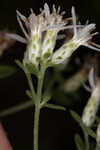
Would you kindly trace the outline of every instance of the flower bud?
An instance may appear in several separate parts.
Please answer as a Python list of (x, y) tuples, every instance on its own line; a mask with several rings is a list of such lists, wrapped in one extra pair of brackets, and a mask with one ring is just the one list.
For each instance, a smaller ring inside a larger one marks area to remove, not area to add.
[(72, 55), (72, 54), (78, 47), (79, 46), (75, 43), (73, 42), (75, 41), (71, 40), (70, 41), (65, 43), (61, 48), (56, 51), (52, 57), (52, 62), (51, 60), (52, 64), (59, 64), (63, 62)]
[(41, 43), (41, 33), (36, 33), (34, 34), (30, 37), (30, 38), (28, 46), (26, 51), (24, 55), (24, 59), (23, 60), (24, 64), (35, 64), (33, 65), (38, 66), (40, 58)]
[(41, 56), (42, 61), (46, 61), (50, 59), (51, 59), (51, 58), (53, 51), (54, 48), (56, 43), (57, 32), (52, 30), (48, 30), (45, 36), (42, 47), (42, 58)]
[(96, 87), (94, 89), (91, 96), (88, 101), (88, 102), (85, 108), (82, 116), (82, 120), (85, 125), (89, 127), (94, 123), (96, 116), (96, 114), (98, 110), (100, 102), (100, 83), (98, 83)]

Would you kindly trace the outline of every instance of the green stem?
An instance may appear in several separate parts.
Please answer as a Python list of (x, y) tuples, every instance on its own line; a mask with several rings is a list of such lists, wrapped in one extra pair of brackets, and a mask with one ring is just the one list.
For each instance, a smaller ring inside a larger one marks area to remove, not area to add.
[(35, 101), (36, 97), (36, 96), (33, 85), (31, 75), (32, 74), (28, 73), (25, 71), (25, 72), (28, 82), (32, 95), (32, 100)]
[(32, 94), (32, 100), (35, 101), (36, 97), (35, 91), (33, 85), (31, 75), (28, 71), (27, 68), (22, 64), (24, 63), (22, 63), (18, 60), (16, 60), (16, 64), (25, 72), (26, 77), (28, 81), (29, 86)]
[(85, 140), (85, 150), (89, 150), (89, 139), (88, 135), (83, 127), (84, 138)]
[(89, 139), (88, 135), (85, 135), (86, 146), (86, 150), (89, 150), (89, 140), (88, 137)]
[(33, 142), (34, 146), (34, 150), (38, 150), (38, 136), (39, 132), (38, 134), (39, 130), (39, 123), (40, 109), (40, 103), (42, 95), (42, 86), (44, 77), (45, 69), (46, 68), (41, 68), (40, 75), (39, 73), (38, 80), (37, 95), (35, 106), (35, 112), (34, 116), (35, 114), (34, 119), (34, 141)]
[(33, 140), (34, 147), (33, 145), (34, 149), (32, 150), (38, 150), (38, 138), (39, 126), (39, 122), (40, 108), (39, 109), (38, 104), (36, 108), (35, 106), (35, 110), (34, 123), (34, 142)]

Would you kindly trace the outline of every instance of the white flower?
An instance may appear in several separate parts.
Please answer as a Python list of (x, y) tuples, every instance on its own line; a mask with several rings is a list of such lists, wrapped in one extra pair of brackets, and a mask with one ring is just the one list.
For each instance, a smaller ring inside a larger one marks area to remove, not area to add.
[[(53, 6), (52, 13), (50, 13), (50, 10), (47, 4), (44, 4), (44, 9), (42, 10), (41, 8), (41, 12), (39, 15), (35, 15), (35, 14), (31, 8), (31, 13), (28, 18), (27, 18), (17, 11), (17, 19), (24, 34), (26, 38), (26, 39), (18, 35), (8, 33), (7, 36), (14, 39), (24, 43), (27, 43), (27, 49), (25, 53), (24, 58), (23, 60), (24, 64), (29, 64), (31, 63), (36, 65), (37, 67), (41, 62), (46, 64), (49, 63), (50, 65), (59, 64), (63, 62), (69, 57), (70, 57), (73, 52), (81, 45), (87, 46), (88, 47), (92, 49), (100, 51), (99, 47), (98, 49), (99, 46), (90, 41), (95, 34), (97, 34), (98, 33), (91, 34), (91, 30), (92, 32), (95, 28), (95, 24), (89, 24), (84, 25), (76, 24), (76, 17), (74, 7), (72, 7), (72, 18), (69, 18), (63, 19), (63, 15), (64, 13), (63, 11), (60, 15), (60, 8), (59, 6), (57, 12), (54, 5)], [(58, 33), (60, 30), (64, 30), (65, 29), (69, 29), (74, 30), (74, 34), (72, 39), (68, 41), (64, 41), (66, 42), (53, 54), (53, 50), (54, 50), (56, 43), (57, 38), (58, 40)], [(69, 21), (69, 20), (73, 22), (73, 24), (68, 25)], [(23, 27), (23, 23), (25, 23), (26, 29)], [(27, 28), (27, 32), (26, 30)]]
[[(50, 10), (47, 4), (44, 5), (44, 10), (41, 9), (41, 13), (39, 15), (35, 15), (35, 12), (34, 14), (32, 9), (31, 8), (31, 13), (27, 19), (25, 16), (23, 16), (18, 10), (17, 13), (17, 19), (22, 30), (26, 38), (26, 39), (19, 36), (20, 35), (12, 34), (7, 34), (9, 37), (14, 39), (23, 43), (27, 43), (28, 44), (27, 49), (24, 56), (24, 61), (23, 59), (24, 64), (29, 63), (35, 64), (37, 67), (41, 59), (42, 61), (46, 60), (50, 60), (53, 52), (54, 47), (55, 47), (57, 35), (60, 30), (68, 29), (69, 28), (73, 28), (73, 26), (71, 25), (67, 25), (69, 18), (65, 20), (64, 21), (63, 16), (64, 12), (63, 11), (60, 15), (60, 6), (56, 12), (56, 10), (54, 4), (53, 7), (52, 13), (50, 13)], [(23, 25), (23, 24), (24, 22), (27, 29), (27, 32)]]
[(66, 43), (59, 49), (55, 52), (52, 58), (52, 62), (53, 64), (57, 64), (61, 63), (66, 59), (71, 56), (71, 55), (78, 47), (82, 45), (90, 48), (94, 50), (100, 51), (99, 46), (94, 43), (89, 40), (91, 40), (93, 36), (97, 34), (97, 32), (92, 34), (90, 33), (95, 29), (95, 25), (93, 22), (92, 24), (80, 25), (76, 24), (76, 19), (75, 10), (73, 6), (72, 9), (72, 16), (73, 24), (74, 34), (72, 39), (68, 41), (66, 41)]
[[(100, 51), (100, 49), (98, 49), (99, 46), (100, 48), (100, 46), (95, 44), (96, 43), (91, 42), (92, 37), (97, 34), (99, 33), (96, 32), (91, 34), (91, 32), (95, 30), (96, 26), (97, 25), (93, 23), (91, 24), (87, 24), (83, 26), (77, 27), (76, 21), (75, 10), (73, 6), (72, 8), (72, 15), (73, 19), (74, 31), (73, 42), (74, 42), (80, 46), (81, 45), (88, 47), (94, 50)], [(96, 47), (97, 46), (97, 49)]]

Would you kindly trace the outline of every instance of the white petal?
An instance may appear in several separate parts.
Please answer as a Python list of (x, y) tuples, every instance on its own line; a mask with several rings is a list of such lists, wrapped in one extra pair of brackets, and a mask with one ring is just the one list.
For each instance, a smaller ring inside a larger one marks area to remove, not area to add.
[(45, 3), (44, 6), (44, 11), (47, 18), (50, 14), (50, 10), (49, 7), (47, 3)]
[(100, 48), (97, 48), (93, 46), (88, 44), (89, 43), (86, 43), (83, 45), (93, 50), (95, 50), (99, 52), (100, 52)]
[(74, 29), (74, 35), (76, 38), (77, 34), (76, 21), (75, 9), (76, 8), (72, 7), (72, 17)]
[(6, 33), (6, 36), (11, 39), (21, 42), (27, 44), (27, 40), (24, 38), (16, 34), (8, 33)]
[(21, 18), (21, 20), (25, 22), (26, 21), (26, 17), (23, 15), (17, 10), (16, 11), (17, 15)]
[(57, 12), (58, 15), (60, 12), (60, 7), (59, 5)]
[(88, 24), (90, 25), (86, 25), (80, 32), (80, 37), (83, 37), (81, 36), (86, 37), (87, 37), (89, 33), (95, 29), (95, 24)]
[(89, 83), (92, 89), (95, 87), (94, 76), (94, 68), (91, 68), (90, 72), (89, 73)]
[(85, 84), (83, 82), (83, 86), (88, 92), (92, 92), (91, 88)]
[(36, 15), (32, 13), (29, 17), (29, 21), (30, 29), (33, 30), (36, 25), (37, 27), (37, 19)]
[(27, 33), (24, 28), (19, 16), (17, 14), (17, 19), (20, 26), (26, 38), (29, 39), (29, 37)]

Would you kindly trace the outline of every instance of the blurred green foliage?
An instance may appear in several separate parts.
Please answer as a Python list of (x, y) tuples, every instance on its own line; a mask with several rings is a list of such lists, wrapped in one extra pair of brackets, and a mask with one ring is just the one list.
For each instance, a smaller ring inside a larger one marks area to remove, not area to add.
[[(16, 0), (9, 0), (11, 1), (4, 0), (0, 0), (0, 26), (3, 28), (9, 27), (11, 29), (20, 33), (20, 29), (18, 28), (18, 24), (16, 18), (16, 9), (17, 9), (27, 16), (30, 13), (29, 8), (33, 8), (37, 14), (39, 8), (46, 2), (52, 6), (53, 2), (58, 7), (59, 4), (63, 10), (67, 11), (66, 15), (70, 16), (70, 12), (72, 5), (74, 5), (77, 13), (82, 22), (83, 22), (89, 19), (89, 21), (97, 23), (97, 31), (100, 31), (100, 0), (69, 0), (40, 0), (35, 1), (31, 0), (27, 1), (21, 0), (22, 1)], [(60, 71), (55, 70), (51, 68), (47, 72), (45, 80), (44, 90), (52, 95), (52, 102), (55, 104), (59, 104), (66, 107), (68, 110), (72, 108), (78, 112), (82, 112), (85, 104), (90, 94), (84, 90), (82, 86), (76, 91), (72, 93), (65, 93), (62, 88), (63, 85), (66, 79), (71, 77), (76, 72), (81, 68), (77, 65), (75, 63), (76, 54), (81, 60), (81, 65), (83, 62), (82, 55), (87, 54), (85, 55), (92, 53), (94, 56), (94, 52), (90, 52), (90, 50), (84, 50), (80, 48), (80, 52), (78, 51), (73, 55), (72, 62), (65, 66), (64, 70)], [(50, 111), (46, 109), (42, 116), (43, 121), (40, 122), (40, 128), (44, 129), (44, 130), (41, 136), (42, 137), (40, 142), (41, 148), (44, 150), (48, 148), (53, 150), (60, 149), (63, 145), (64, 139), (66, 144), (66, 149), (71, 139), (71, 143), (73, 143), (73, 138), (69, 139), (69, 135), (73, 135), (71, 127), (72, 122), (68, 117), (67, 121), (67, 114), (69, 117), (68, 111), (67, 112), (66, 116), (62, 117), (65, 114), (59, 115), (62, 113), (54, 112)], [(0, 79), (6, 78), (2, 82), (1, 80), (3, 86), (1, 88), (1, 100), (0, 104), (3, 109), (11, 105), (16, 105), (19, 103), (24, 101), (24, 99), (27, 100), (25, 93), (28, 87), (23, 72), (19, 70), (15, 76), (16, 69), (14, 66), (6, 65), (0, 65)], [(32, 128), (30, 132), (30, 125), (33, 129), (33, 109), (28, 109), (28, 110), (12, 116), (4, 120), (5, 127), (11, 140), (15, 150), (22, 149), (26, 150), (27, 149), (32, 149), (31, 145), (32, 141), (31, 142), (32, 134)], [(74, 119), (78, 122), (83, 130), (85, 136), (90, 136), (95, 139), (95, 133), (91, 129), (87, 128), (82, 124), (81, 119), (76, 113), (72, 113)], [(13, 57), (18, 59), (18, 57), (22, 59), (23, 53), (25, 49), (17, 43), (14, 48), (14, 52), (6, 57), (9, 63), (9, 57)], [(85, 149), (79, 149), (85, 146), (86, 142), (82, 137), (77, 134), (75, 140), (77, 146), (77, 150), (87, 150)], [(58, 135), (59, 143), (53, 144), (55, 143), (57, 137), (54, 135), (58, 133)], [(33, 80), (36, 86), (36, 79), (33, 75)], [(90, 145), (93, 149), (95, 144), (92, 142)], [(57, 127), (62, 128), (61, 131), (58, 132)], [(1, 62), (5, 62), (5, 58), (2, 58)], [(47, 132), (52, 135), (47, 137)], [(70, 150), (72, 149), (72, 144), (70, 144)], [(58, 122), (54, 121), (58, 118)], [(66, 134), (65, 137), (61, 134)], [(99, 43), (99, 39), (96, 39), (98, 42)], [(52, 137), (55, 141), (53, 142)], [(66, 143), (66, 138), (68, 139)], [(24, 141), (24, 137), (26, 138)], [(42, 128), (41, 126), (42, 123)]]
[(16, 72), (16, 68), (14, 66), (8, 65), (0, 65), (0, 79), (2, 79), (8, 77), (12, 75)]

